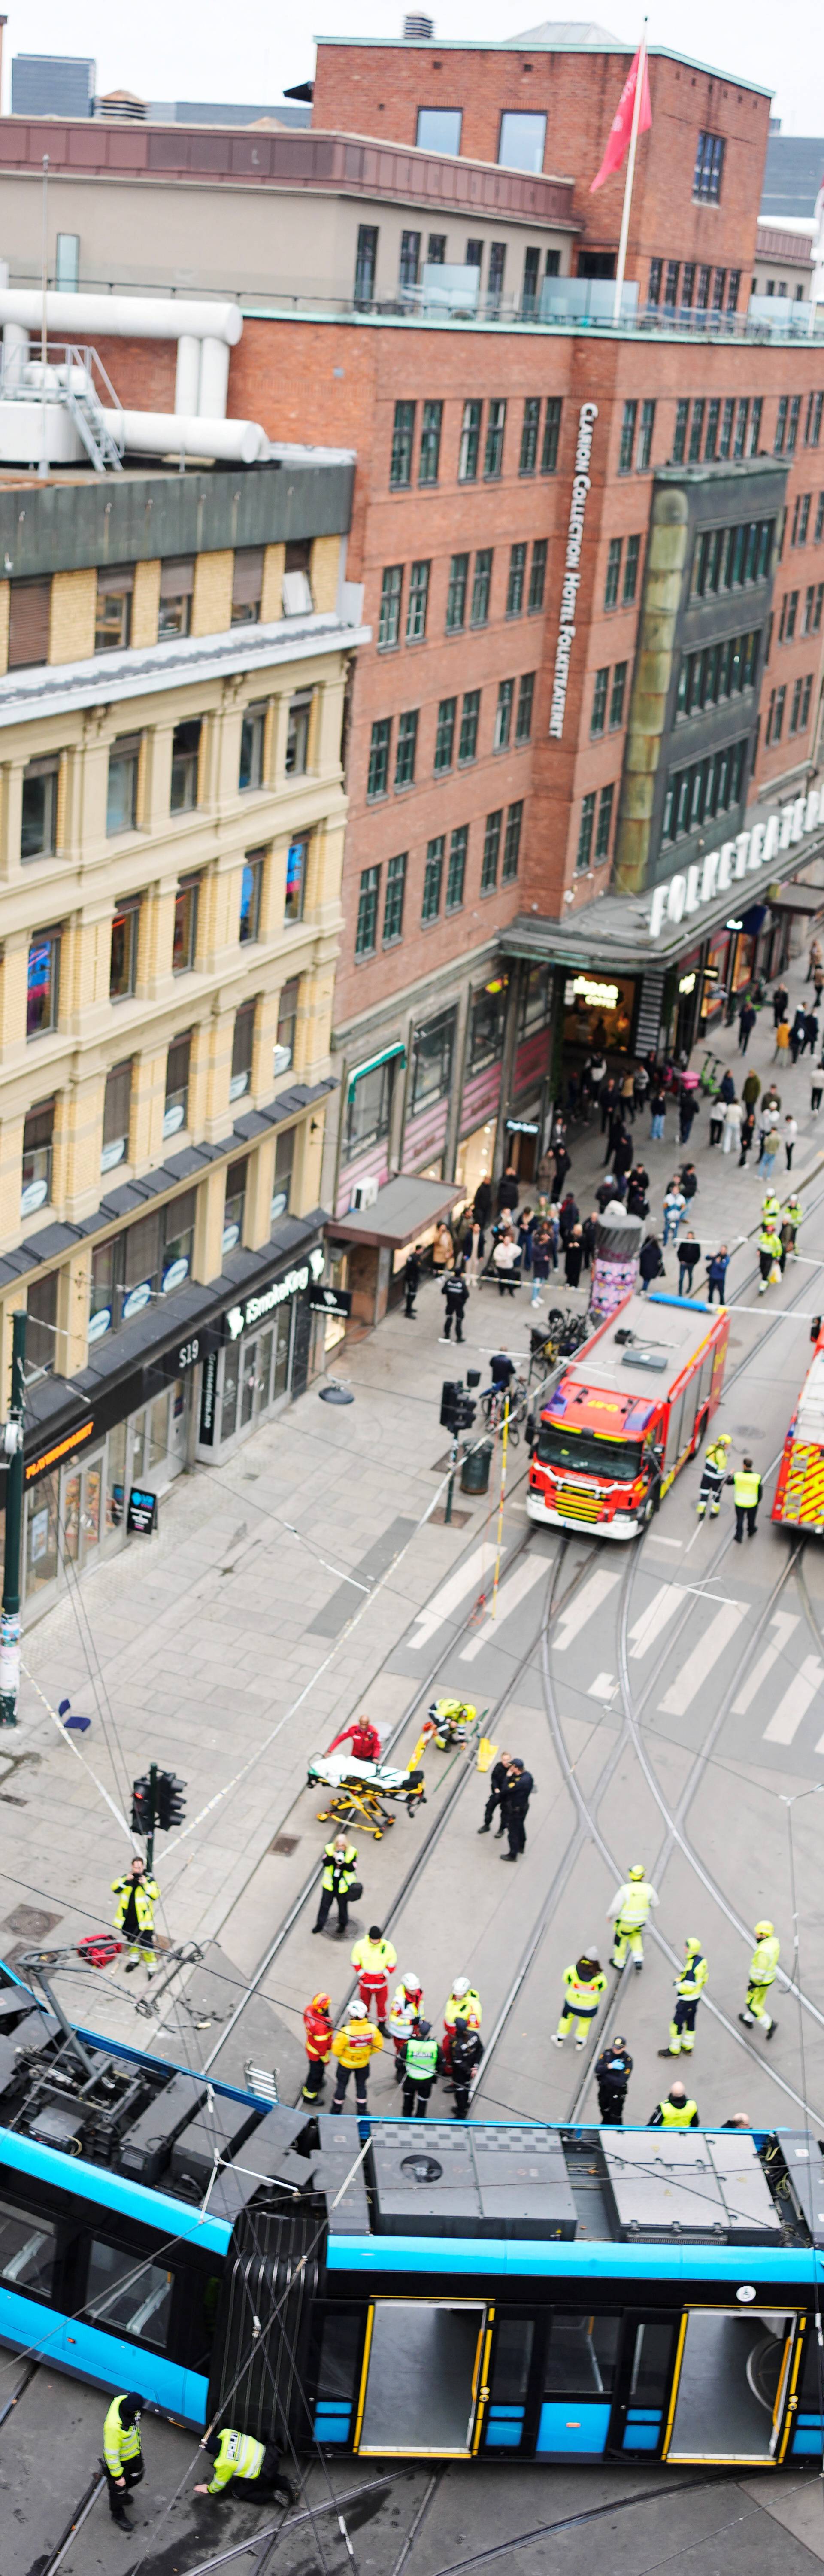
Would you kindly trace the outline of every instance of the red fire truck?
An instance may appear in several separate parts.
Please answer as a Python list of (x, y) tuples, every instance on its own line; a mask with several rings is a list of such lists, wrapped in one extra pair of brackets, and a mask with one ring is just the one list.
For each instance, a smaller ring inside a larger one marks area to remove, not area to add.
[(785, 1441), (771, 1517), (778, 1524), (820, 1535), (824, 1532), (824, 1331), (819, 1330), (812, 1359)]
[(568, 1529), (596, 1529), (609, 1539), (629, 1539), (645, 1526), (679, 1470), (696, 1451), (721, 1394), (728, 1339), (728, 1311), (664, 1294), (645, 1297), (631, 1293), (579, 1352), (541, 1409), (530, 1469), (527, 1510), (532, 1520)]

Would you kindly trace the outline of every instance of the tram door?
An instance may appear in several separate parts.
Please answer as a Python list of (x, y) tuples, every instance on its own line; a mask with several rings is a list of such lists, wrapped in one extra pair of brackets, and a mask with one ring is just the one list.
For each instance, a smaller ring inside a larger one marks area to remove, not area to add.
[(662, 2456), (672, 2463), (711, 2461), (722, 2463), (774, 2466), (783, 2458), (789, 2438), (800, 2355), (800, 2321), (797, 2315), (701, 2309), (689, 2311), (682, 2317)]
[(484, 2302), (454, 2301), (379, 2300), (369, 2307), (353, 2448), (358, 2454), (469, 2457), (478, 2449), (489, 2391), (486, 2384), (494, 2313)]

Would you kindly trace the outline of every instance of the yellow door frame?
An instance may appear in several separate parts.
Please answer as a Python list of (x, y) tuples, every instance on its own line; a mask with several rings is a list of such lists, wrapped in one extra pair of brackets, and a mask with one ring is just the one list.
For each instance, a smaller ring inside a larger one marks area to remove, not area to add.
[[(495, 2309), (485, 2299), (387, 2298), (369, 2303), (352, 2451), (365, 2457), (386, 2456), (436, 2458), (468, 2458), (476, 2455), (479, 2446), (484, 2412), (489, 2396), (488, 2374)], [(470, 2411), (466, 2444), (459, 2447), (446, 2448), (385, 2444), (363, 2447), (361, 2439), (376, 2312), (382, 2308), (401, 2306), (447, 2310), (464, 2309), (476, 2312), (479, 2317), (478, 2335), (473, 2362), (470, 2392)]]
[[(761, 2312), (713, 2303), (684, 2309), (677, 2341), (672, 2387), (661, 2455), (662, 2461), (672, 2458), (673, 2464), (681, 2465), (711, 2463), (722, 2465), (775, 2467), (784, 2459), (794, 2410), (794, 2397), (803, 2340), (804, 2314), (799, 2310), (787, 2310), (793, 2321), (783, 2352), (777, 2399), (773, 2412), (773, 2427), (781, 2407), (787, 2402), (786, 2419), (779, 2446), (760, 2455), (724, 2453), (672, 2453), (671, 2447), (688, 2325), (691, 2315), (757, 2315)], [(791, 2385), (787, 2386), (788, 2360), (791, 2368)]]

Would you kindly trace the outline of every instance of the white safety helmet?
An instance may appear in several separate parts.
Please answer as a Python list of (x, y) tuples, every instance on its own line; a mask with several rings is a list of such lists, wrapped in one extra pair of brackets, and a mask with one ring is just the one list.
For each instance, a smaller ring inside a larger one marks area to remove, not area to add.
[(364, 2019), (368, 2017), (367, 2005), (362, 2000), (356, 2000), (350, 2005), (349, 2012), (349, 2018)]
[(415, 1972), (408, 1972), (403, 1976), (402, 1983), (407, 1994), (415, 1994), (419, 1995), (423, 1992), (421, 1982)]
[(453, 1992), (456, 1998), (461, 1998), (469, 1992), (469, 1980), (465, 1977), (460, 1977), (454, 1980), (453, 1987)]

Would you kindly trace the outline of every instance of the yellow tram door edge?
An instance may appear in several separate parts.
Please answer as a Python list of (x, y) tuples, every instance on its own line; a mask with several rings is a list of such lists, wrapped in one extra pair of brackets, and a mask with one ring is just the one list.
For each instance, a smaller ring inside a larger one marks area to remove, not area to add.
[(371, 2302), (368, 2309), (365, 2334), (363, 2358), (355, 2428), (353, 2439), (353, 2453), (359, 2449), (365, 2405), (370, 2355), (375, 2313), (375, 2304)]
[(775, 2456), (777, 2465), (782, 2464), (787, 2449), (797, 2407), (797, 2386), (804, 2347), (805, 2321), (797, 2319), (797, 2331), (786, 2393), (784, 2422)]
[[(483, 2350), (480, 2385), (478, 2389), (476, 2414), (472, 2440), (472, 2457), (476, 2456), (479, 2448), (485, 2408), (490, 2395), (489, 2380), (489, 2370), (495, 2312), (494, 2306), (487, 2310), (479, 2335), (478, 2354)], [(477, 2388), (478, 2357), (476, 2354), (475, 2383)]]
[(688, 2321), (688, 2311), (684, 2311), (679, 2330), (669, 2407), (662, 2449), (662, 2459), (667, 2459), (672, 2436)]

